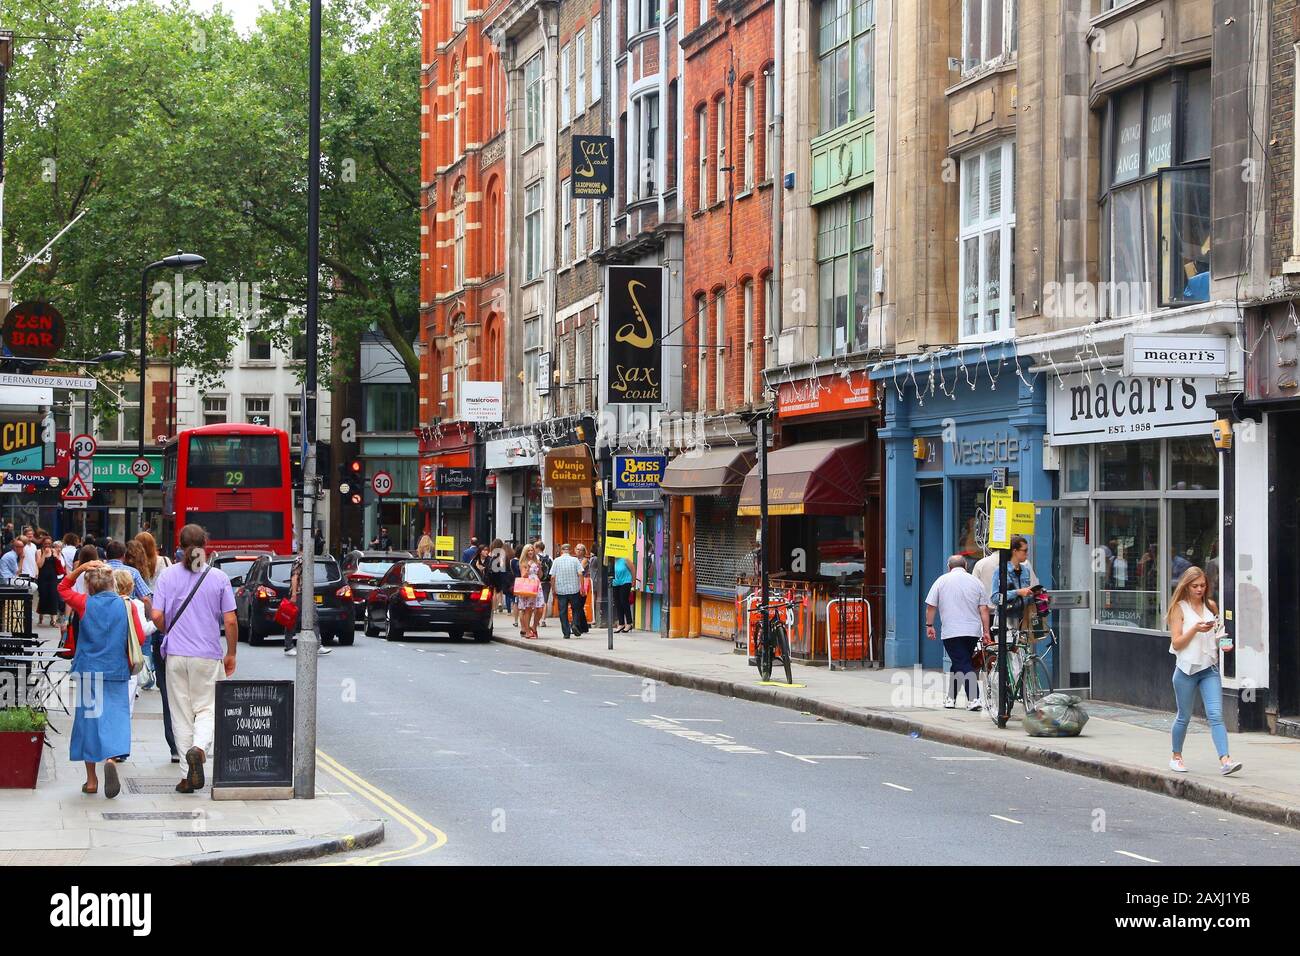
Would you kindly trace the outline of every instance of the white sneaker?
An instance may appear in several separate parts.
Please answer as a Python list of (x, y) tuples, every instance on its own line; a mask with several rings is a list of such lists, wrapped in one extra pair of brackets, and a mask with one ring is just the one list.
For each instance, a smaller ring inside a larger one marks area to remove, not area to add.
[(954, 709), (956, 706), (956, 702), (955, 698), (951, 697), (946, 697), (943, 705), (945, 709)]
[(318, 650), (318, 654), (322, 656), (332, 653), (333, 648), (332, 647), (321, 645)]
[(976, 699), (977, 700), (968, 700), (966, 709), (973, 712), (982, 710), (982, 704), (980, 700)]
[(1188, 770), (1184, 762), (1181, 758), (1171, 758), (1169, 762), (1169, 766), (1172, 771), (1180, 773), (1187, 773)]
[(284, 652), (285, 656), (293, 657), (297, 657), (297, 651), (296, 647), (289, 647), (291, 648), (286, 648)]
[(1237, 761), (1233, 761), (1228, 763), (1221, 763), (1220, 773), (1225, 776), (1230, 775), (1238, 771), (1242, 768), (1243, 764)]

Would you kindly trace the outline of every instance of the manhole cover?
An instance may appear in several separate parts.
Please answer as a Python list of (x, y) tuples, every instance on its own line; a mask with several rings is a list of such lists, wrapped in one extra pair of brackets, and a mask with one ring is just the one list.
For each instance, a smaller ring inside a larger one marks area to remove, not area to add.
[(137, 795), (153, 795), (173, 793), (180, 778), (166, 777), (131, 777), (124, 780), (126, 789), (129, 793)]
[(134, 820), (179, 820), (200, 819), (204, 818), (204, 812), (200, 810), (192, 811), (166, 811), (144, 812), (104, 812), (100, 815), (105, 820), (129, 821)]
[(296, 835), (296, 829), (244, 829), (226, 830), (196, 829), (187, 831), (173, 831), (172, 836), (177, 837), (220, 837), (243, 836), (267, 836)]

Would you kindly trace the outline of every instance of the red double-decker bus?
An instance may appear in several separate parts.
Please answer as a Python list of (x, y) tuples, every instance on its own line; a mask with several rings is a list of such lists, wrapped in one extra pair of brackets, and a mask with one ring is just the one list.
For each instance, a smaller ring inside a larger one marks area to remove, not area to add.
[(165, 446), (163, 468), (164, 529), (158, 543), (169, 542), (171, 550), (179, 546), (179, 529), (190, 522), (201, 525), (208, 531), (210, 552), (255, 548), (290, 555), (294, 536), (293, 493), (287, 432), (255, 424), (211, 424), (183, 431)]

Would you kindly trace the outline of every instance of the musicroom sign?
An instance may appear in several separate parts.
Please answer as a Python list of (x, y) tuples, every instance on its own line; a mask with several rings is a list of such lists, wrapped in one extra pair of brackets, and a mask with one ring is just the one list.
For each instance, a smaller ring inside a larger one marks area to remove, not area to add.
[(1207, 397), (1217, 391), (1213, 377), (1145, 377), (1094, 372), (1090, 376), (1080, 373), (1060, 376), (1061, 387), (1049, 386), (1047, 390), (1051, 446), (1059, 446), (1199, 435), (1208, 437), (1216, 415), (1206, 402)]
[(1190, 334), (1127, 334), (1125, 338), (1123, 374), (1127, 376), (1200, 377), (1222, 378), (1228, 375), (1229, 340), (1227, 336)]

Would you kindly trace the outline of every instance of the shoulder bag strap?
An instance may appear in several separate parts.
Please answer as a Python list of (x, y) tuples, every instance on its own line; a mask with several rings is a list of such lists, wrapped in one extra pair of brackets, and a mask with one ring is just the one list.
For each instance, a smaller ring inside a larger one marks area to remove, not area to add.
[(165, 621), (166, 628), (166, 632), (170, 633), (181, 618), (200, 587), (204, 579), (211, 570), (210, 566), (205, 568), (179, 609), (175, 617), (172, 621)]

